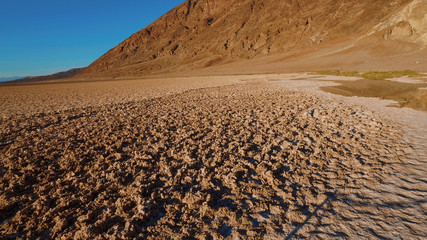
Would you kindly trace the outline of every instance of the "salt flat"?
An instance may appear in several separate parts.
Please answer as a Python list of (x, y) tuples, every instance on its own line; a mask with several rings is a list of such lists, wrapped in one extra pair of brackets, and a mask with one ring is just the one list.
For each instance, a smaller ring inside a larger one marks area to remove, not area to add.
[(421, 238), (426, 235), (425, 200), (427, 188), (425, 147), (426, 113), (410, 109), (385, 107), (391, 102), (373, 98), (345, 97), (322, 92), (319, 87), (335, 83), (313, 79), (305, 74), (267, 75), (166, 78), (101, 82), (56, 83), (0, 87), (0, 177), (0, 232), (2, 236), (26, 238), (40, 237), (85, 239), (92, 238), (125, 238), (162, 239), (173, 237), (177, 239), (268, 238), (327, 238), (336, 237), (359, 238), (372, 236), (387, 238)]

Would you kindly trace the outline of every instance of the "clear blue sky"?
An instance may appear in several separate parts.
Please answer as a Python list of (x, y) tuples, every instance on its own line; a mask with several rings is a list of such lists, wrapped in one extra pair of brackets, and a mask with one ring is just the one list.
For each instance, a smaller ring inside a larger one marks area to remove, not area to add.
[(124, 1), (114, 0), (0, 0), (0, 77), (42, 75), (49, 74), (74, 68), (86, 66), (134, 33), (148, 25), (167, 12), (185, 0), (128, 0)]

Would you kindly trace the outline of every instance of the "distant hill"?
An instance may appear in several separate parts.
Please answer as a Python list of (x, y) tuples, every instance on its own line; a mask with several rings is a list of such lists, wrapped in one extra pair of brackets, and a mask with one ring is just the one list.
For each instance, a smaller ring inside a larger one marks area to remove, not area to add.
[(427, 1), (421, 0), (273, 0), (187, 0), (145, 28), (137, 32), (109, 51), (75, 76), (85, 78), (105, 76), (111, 77), (138, 76), (154, 73), (164, 73), (178, 71), (205, 71), (212, 69), (235, 71), (307, 71), (319, 69), (358, 69), (362, 70), (399, 69), (427, 70)]
[(34, 76), (15, 79), (6, 80), (2, 83), (23, 83), (38, 82), (43, 81), (56, 80), (70, 78), (74, 77), (77, 74), (84, 70), (84, 68), (75, 68), (70, 70), (56, 73), (50, 75), (40, 76)]
[(0, 82), (9, 81), (20, 79), (25, 78), (21, 76), (20, 77), (18, 76), (14, 76), (12, 77), (0, 77)]

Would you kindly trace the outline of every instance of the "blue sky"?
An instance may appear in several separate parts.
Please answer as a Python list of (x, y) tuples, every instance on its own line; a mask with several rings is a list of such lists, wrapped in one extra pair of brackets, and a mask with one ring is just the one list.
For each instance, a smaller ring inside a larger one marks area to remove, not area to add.
[(83, 67), (88, 65), (99, 57), (134, 33), (148, 25), (167, 12), (185, 0), (129, 0), (125, 1), (113, 0), (0, 0), (0, 77), (43, 75), (78, 67)]

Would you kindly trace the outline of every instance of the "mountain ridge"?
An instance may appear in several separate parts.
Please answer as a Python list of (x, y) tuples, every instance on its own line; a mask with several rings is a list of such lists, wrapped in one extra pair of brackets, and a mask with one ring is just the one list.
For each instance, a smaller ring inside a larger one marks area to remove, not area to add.
[(322, 0), (318, 1), (296, 0), (275, 1), (271, 0), (187, 0), (170, 11), (146, 27), (135, 33), (107, 52), (87, 67), (46, 76), (28, 77), (16, 81), (23, 82), (30, 82), (69, 78), (86, 80), (111, 78), (115, 79), (156, 75), (181, 74), (194, 74), (198, 75), (309, 71), (328, 69), (369, 71), (370, 70), (399, 70), (408, 69), (427, 72), (427, 0), (373, 0), (357, 0), (342, 1)]
[[(321, 1), (295, 0), (279, 1), (267, 0), (263, 1), (249, 0), (240, 1), (234, 0), (203, 0), (197, 1), (187, 0), (145, 28), (137, 32), (109, 51), (76, 76), (78, 77), (107, 76), (118, 77), (203, 69), (227, 63), (286, 53), (297, 50), (305, 51), (309, 48), (322, 47), (335, 41), (342, 42), (349, 39), (366, 38), (381, 38), (381, 42), (399, 40), (408, 36), (403, 33), (408, 30), (398, 26), (411, 24), (402, 20), (392, 26), (380, 27), (381, 23), (385, 23), (410, 5), (425, 4), (425, 1), (396, 0), (392, 1), (377, 0), (373, 1), (363, 0), (338, 1), (326, 0)], [(416, 44), (415, 40), (408, 45), (414, 44), (414, 48), (424, 47), (424, 42)], [(384, 30), (381, 36), (374, 35)]]
[(72, 78), (85, 69), (84, 67), (80, 68), (75, 68), (65, 71), (55, 73), (47, 75), (35, 76), (22, 77), (8, 80), (1, 82), (0, 84), (22, 83), (42, 82), (45, 81), (56, 80)]

